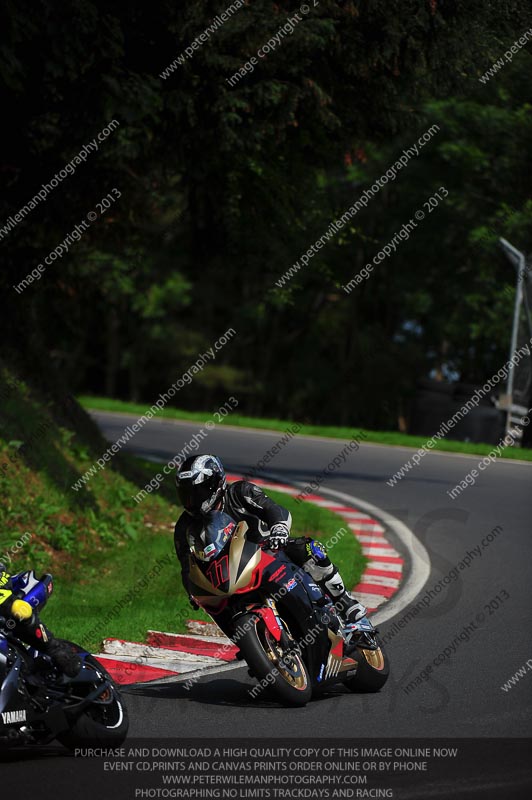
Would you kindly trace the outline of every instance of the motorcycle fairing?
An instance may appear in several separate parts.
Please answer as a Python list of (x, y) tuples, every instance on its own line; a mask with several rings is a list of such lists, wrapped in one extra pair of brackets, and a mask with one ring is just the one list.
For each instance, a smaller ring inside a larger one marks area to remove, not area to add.
[(278, 642), (281, 640), (282, 630), (273, 610), (269, 605), (265, 607), (258, 607), (254, 609), (254, 613), (262, 618), (269, 632), (273, 635), (274, 639)]
[(25, 601), (29, 603), (32, 607), (40, 610), (46, 603), (53, 590), (52, 575), (46, 574), (39, 580), (32, 569), (12, 576), (13, 593), (23, 595)]
[[(247, 609), (262, 618), (267, 628), (278, 642), (282, 633), (274, 612), (275, 607), (282, 620), (288, 622), (303, 655), (313, 684), (320, 686), (335, 679), (341, 671), (348, 673), (357, 669), (357, 661), (344, 655), (344, 638), (339, 633), (339, 625), (334, 608), (308, 574), (289, 559), (282, 550), (272, 553), (246, 539), (247, 523), (240, 522), (230, 541), (212, 559), (204, 560), (204, 548), (209, 546), (208, 540), (197, 544), (202, 550), (200, 559), (191, 554), (189, 575), (191, 595), (215, 618), (227, 609), (231, 598), (238, 594), (246, 595), (234, 610), (239, 614)], [(268, 597), (275, 604), (268, 608)]]
[[(330, 621), (330, 607), (324, 604), (324, 595), (308, 574), (289, 559), (283, 551), (279, 551), (273, 564), (266, 568), (263, 581), (268, 584), (268, 592), (274, 598), (281, 617), (291, 620), (291, 628), (299, 631), (298, 640), (313, 682), (318, 682), (320, 673), (327, 660), (330, 647), (328, 632), (328, 625)], [(286, 572), (280, 572), (279, 567), (280, 563), (286, 567)]]
[(264, 569), (275, 560), (268, 552), (257, 548), (256, 544), (247, 541), (245, 533), (248, 526), (244, 523), (239, 523), (236, 531), (229, 542), (215, 559), (209, 562), (201, 561), (191, 554), (189, 578), (191, 583), (191, 593), (200, 604), (215, 608), (220, 605), (222, 598), (227, 598), (235, 594), (251, 592), (262, 584)]

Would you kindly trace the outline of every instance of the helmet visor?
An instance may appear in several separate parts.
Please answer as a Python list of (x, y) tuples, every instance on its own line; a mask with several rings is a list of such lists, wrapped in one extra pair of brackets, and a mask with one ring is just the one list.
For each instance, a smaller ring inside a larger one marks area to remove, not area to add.
[(212, 508), (217, 498), (216, 488), (213, 485), (214, 481), (211, 479), (198, 484), (193, 484), (191, 480), (180, 481), (178, 487), (178, 496), (184, 508), (189, 512), (195, 514), (208, 511)]

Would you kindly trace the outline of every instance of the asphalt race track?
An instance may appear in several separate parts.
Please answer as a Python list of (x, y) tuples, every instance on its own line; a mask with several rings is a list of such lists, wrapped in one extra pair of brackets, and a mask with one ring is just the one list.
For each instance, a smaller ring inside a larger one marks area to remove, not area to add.
[[(327, 481), (327, 489), (364, 499), (404, 522), (425, 547), (430, 559), (430, 574), (418, 597), (379, 626), (383, 636), (397, 631), (387, 646), (393, 670), (389, 680), (379, 695), (354, 695), (340, 688), (300, 709), (283, 708), (265, 696), (252, 701), (248, 693), (254, 684), (242, 666), (202, 678), (188, 692), (182, 682), (128, 687), (124, 692), (131, 720), (129, 741), (216, 744), (215, 740), (239, 739), (241, 744), (271, 741), (310, 745), (313, 739), (361, 741), (378, 738), (386, 745), (399, 738), (409, 746), (424, 745), (437, 738), (439, 745), (460, 746), (460, 759), (441, 762), (440, 777), (407, 773), (395, 796), (408, 800), (489, 800), (502, 797), (529, 798), (531, 782), (530, 757), (532, 674), (526, 674), (506, 693), (501, 688), (532, 656), (530, 641), (532, 587), (528, 578), (532, 551), (532, 466), (504, 461), (492, 465), (454, 502), (446, 495), (476, 464), (479, 458), (429, 454), (420, 466), (392, 488), (385, 483), (413, 451), (383, 446), (360, 446)], [(23, 748), (0, 756), (4, 789), (37, 789), (42, 800), (59, 797), (136, 797), (137, 775), (105, 773), (102, 764), (73, 757), (62, 747), (54, 744), (43, 748)], [(311, 481), (345, 445), (343, 441), (298, 437), (291, 440), (268, 467), (285, 481)], [(230, 471), (248, 471), (280, 437), (278, 433), (220, 427), (210, 431), (202, 449), (218, 453)], [(167, 461), (177, 454), (200, 426), (152, 420), (131, 441), (128, 449), (143, 456)], [(133, 417), (98, 413), (96, 417), (106, 437), (114, 442)], [(408, 691), (403, 690), (447, 647), (450, 655)], [(429, 604), (399, 627), (404, 615), (424, 596)], [(482, 542), (499, 525), (498, 532), (477, 555), (472, 555)], [(451, 574), (458, 575), (438, 592), (433, 588)], [(466, 569), (453, 571), (465, 559), (471, 561)], [(173, 552), (172, 534), (168, 534), (169, 552)], [(400, 607), (401, 591), (395, 596)]]
[[(532, 612), (532, 586), (529, 578), (532, 555), (532, 466), (504, 460), (491, 465), (454, 501), (446, 494), (477, 464), (481, 457), (431, 453), (393, 488), (385, 483), (414, 451), (405, 448), (361, 445), (323, 486), (369, 501), (404, 522), (424, 545), (430, 557), (430, 575), (418, 599), (433, 590), (427, 606), (398, 629), (407, 607), (380, 625), (381, 635), (396, 631), (388, 646), (393, 671), (385, 688), (378, 695), (353, 695), (340, 689), (297, 710), (287, 710), (266, 699), (252, 701), (247, 693), (253, 684), (243, 667), (203, 679), (187, 692), (179, 683), (155, 687), (131, 687), (126, 694), (131, 720), (130, 735), (154, 737), (251, 737), (256, 736), (315, 737), (531, 737), (532, 672), (506, 692), (500, 688), (532, 655), (530, 636)], [(280, 438), (279, 433), (217, 426), (202, 443), (200, 452), (219, 453), (229, 471), (249, 471)], [(345, 445), (342, 441), (296, 436), (268, 464), (269, 471), (285, 481), (311, 481)], [(200, 424), (152, 420), (126, 445), (129, 450), (143, 456), (168, 461), (190, 440)], [(95, 416), (106, 437), (114, 442), (135, 417), (98, 412)], [(404, 688), (431, 663), (433, 671), (407, 692)], [(433, 587), (450, 574), (459, 576), (436, 591)], [(483, 549), (480, 542), (497, 526), (501, 527)], [(447, 646), (451, 650), (436, 667), (432, 663)], [(453, 570), (466, 558), (467, 568)]]

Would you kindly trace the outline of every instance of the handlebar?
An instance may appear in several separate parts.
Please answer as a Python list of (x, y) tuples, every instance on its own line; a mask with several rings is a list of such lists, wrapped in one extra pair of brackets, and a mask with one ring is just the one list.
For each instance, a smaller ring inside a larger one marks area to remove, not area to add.
[(23, 621), (31, 618), (33, 611), (32, 607), (29, 603), (24, 600), (20, 599), (16, 599), (12, 602), (11, 609), (11, 615), (18, 621)]

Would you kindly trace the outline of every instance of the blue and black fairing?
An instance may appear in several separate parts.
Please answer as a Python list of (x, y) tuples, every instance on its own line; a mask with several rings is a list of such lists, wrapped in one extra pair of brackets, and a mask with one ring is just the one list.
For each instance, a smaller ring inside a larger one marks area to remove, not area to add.
[(23, 662), (22, 656), (11, 646), (5, 634), (0, 629), (0, 742), (12, 743), (18, 740), (20, 726), (30, 722), (31, 713), (24, 701), (24, 694), (21, 689)]
[(4, 701), (4, 684), (7, 678), (9, 670), (8, 664), (9, 654), (9, 646), (7, 641), (0, 631), (0, 710), (3, 710), (2, 706)]
[(43, 608), (51, 594), (53, 590), (53, 584), (52, 577), (49, 573), (44, 575), (38, 580), (33, 570), (29, 570), (16, 574), (11, 577), (12, 585), (12, 590), (14, 594), (21, 597), (35, 609), (39, 610)]
[[(13, 643), (10, 644), (8, 627), (3, 627), (9, 623), (2, 616), (2, 626), (0, 633), (0, 738), (9, 737), (21, 723), (29, 722), (31, 709), (24, 707), (21, 683), (25, 662), (37, 656), (38, 652), (30, 648), (19, 651)], [(11, 586), (13, 594), (17, 597), (22, 598), (37, 610), (44, 606), (52, 590), (52, 575), (45, 575), (41, 580), (37, 579), (33, 571), (30, 570), (11, 576)]]
[[(0, 664), (0, 675), (2, 675), (2, 681), (0, 689), (0, 721), (3, 721), (1, 715), (4, 712), (20, 708), (20, 696), (18, 691), (22, 661), (21, 657), (18, 654), (14, 659), (13, 664), (8, 668), (6, 655), (4, 665)], [(0, 661), (3, 661), (3, 654), (0, 654)], [(5, 666), (3, 671), (2, 666)]]

